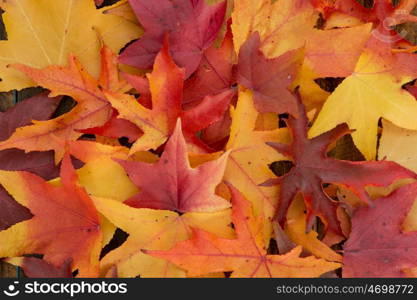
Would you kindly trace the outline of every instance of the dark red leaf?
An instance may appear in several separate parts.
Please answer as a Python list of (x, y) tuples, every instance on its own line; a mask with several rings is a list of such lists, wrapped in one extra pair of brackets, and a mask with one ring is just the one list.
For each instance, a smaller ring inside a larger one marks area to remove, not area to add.
[(375, 200), (370, 206), (357, 209), (352, 218), (352, 230), (349, 238), (345, 244), (344, 249), (344, 260), (343, 277), (389, 277), (393, 278), (406, 277), (404, 270), (417, 267), (417, 253), (416, 249), (417, 241), (417, 231), (403, 232), (402, 224), (417, 197), (417, 184), (413, 183), (400, 188), (395, 191), (386, 197)]
[(168, 34), (171, 53), (175, 61), (180, 67), (184, 67), (186, 71), (186, 77), (189, 77), (197, 68), (201, 60), (204, 51), (209, 48), (216, 38), (225, 17), (227, 2), (222, 2), (215, 5), (207, 5), (204, 0), (128, 0), (131, 6), (145, 30), (145, 34), (140, 39), (129, 46), (124, 50), (120, 56), (120, 60), (122, 63), (144, 69), (152, 67), (155, 57), (161, 49), (163, 44), (164, 36)]
[(222, 179), (226, 165), (228, 154), (225, 154), (216, 160), (205, 163), (194, 169), (190, 167), (185, 139), (181, 131), (181, 122), (178, 122), (174, 132), (167, 143), (163, 154), (158, 162), (154, 164), (139, 162), (117, 160), (125, 169), (131, 179), (140, 189), (139, 193), (126, 201), (125, 203), (133, 207), (159, 209), (176, 211), (181, 213), (190, 212), (209, 212), (224, 209), (230, 206), (229, 202), (215, 194), (215, 187)]
[(230, 88), (237, 81), (234, 75), (236, 55), (233, 44), (233, 37), (231, 31), (229, 30), (226, 35), (221, 46), (219, 48), (214, 45), (207, 49), (204, 54), (200, 64), (196, 72), (184, 83), (184, 93), (183, 104), (188, 105), (200, 102), (205, 97), (209, 95), (217, 94)]
[(334, 159), (327, 156), (328, 147), (339, 138), (351, 132), (346, 124), (342, 124), (331, 130), (312, 139), (307, 138), (308, 120), (300, 98), (298, 100), (299, 118), (289, 117), (287, 123), (291, 130), (293, 139), (292, 144), (267, 143), (284, 155), (294, 158), (294, 166), (288, 173), (281, 177), (269, 181), (263, 185), (281, 184), (280, 191), (280, 199), (276, 216), (281, 225), (284, 224), (289, 206), (298, 192), (303, 194), (307, 210), (307, 230), (311, 229), (315, 216), (319, 216), (328, 225), (328, 229), (338, 234), (342, 234), (336, 214), (337, 204), (323, 191), (323, 184), (328, 183), (340, 184), (352, 190), (363, 201), (369, 204), (369, 197), (365, 189), (366, 185), (386, 186), (401, 178), (417, 178), (416, 174), (409, 170), (402, 167), (394, 162), (382, 161), (354, 162)]

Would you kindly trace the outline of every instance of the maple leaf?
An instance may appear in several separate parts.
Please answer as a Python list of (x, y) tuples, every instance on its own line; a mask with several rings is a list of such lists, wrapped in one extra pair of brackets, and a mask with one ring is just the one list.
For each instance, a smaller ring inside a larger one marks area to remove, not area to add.
[[(132, 154), (138, 151), (145, 151), (151, 149), (156, 149), (164, 143), (173, 130), (175, 126), (177, 118), (181, 116), (183, 123), (183, 129), (187, 139), (198, 148), (207, 151), (205, 145), (196, 137), (196, 133), (222, 118), (234, 94), (234, 90), (227, 90), (216, 95), (206, 97), (202, 102), (188, 110), (183, 111), (181, 106), (183, 93), (184, 73), (174, 62), (169, 54), (168, 46), (166, 42), (155, 60), (155, 65), (152, 73), (148, 74), (149, 84), (152, 97), (152, 107), (148, 108), (138, 102), (134, 96), (126, 94), (116, 93), (106, 93), (107, 98), (111, 103), (119, 112), (119, 117), (130, 121), (138, 126), (144, 133), (133, 145), (130, 152)], [(134, 80), (130, 75), (130, 83)]]
[(233, 272), (230, 277), (315, 277), (332, 270), (339, 268), (341, 264), (329, 262), (313, 257), (300, 258), (301, 247), (297, 247), (285, 255), (268, 255), (263, 242), (263, 221), (253, 216), (252, 208), (250, 204), (233, 186), (229, 185), (232, 196), (233, 209), (232, 218), (237, 237), (236, 239), (224, 239), (199, 229), (193, 229), (193, 237), (189, 240), (177, 243), (172, 249), (166, 251), (144, 250), (145, 253), (167, 260), (186, 270), (191, 277), (212, 272)]
[(261, 43), (259, 33), (255, 32), (249, 38), (242, 46), (239, 53), (239, 62), (237, 74), (237, 79), (238, 83), (253, 91), (255, 105), (258, 111), (264, 113), (268, 112), (283, 113), (289, 113), (296, 116), (298, 115), (295, 96), (288, 89), (295, 77), (302, 63), (303, 57), (303, 50), (298, 50), (290, 51), (274, 59), (267, 59), (260, 50)]
[[(185, 81), (184, 85), (183, 106), (184, 109), (189, 109), (200, 103), (206, 96), (215, 95), (231, 90), (234, 91), (236, 82), (236, 68), (235, 61), (237, 60), (233, 45), (233, 37), (229, 26), (224, 39), (220, 47), (213, 45), (205, 52), (199, 67), (193, 75)], [(194, 143), (199, 144), (199, 147), (211, 152), (215, 149), (218, 151), (222, 150), (228, 138), (231, 121), (229, 111), (226, 111), (221, 119), (205, 128), (201, 131), (200, 138), (203, 142), (203, 145), (194, 139)]]
[(115, 84), (114, 73), (118, 71), (113, 66), (116, 62), (115, 56), (108, 47), (104, 46), (101, 51), (102, 55), (102, 77), (98, 80), (94, 79), (84, 68), (74, 56), (70, 56), (68, 67), (54, 66), (50, 66), (44, 69), (40, 70), (28, 66), (20, 65), (16, 65), (15, 67), (27, 74), (40, 85), (51, 90), (50, 96), (63, 95), (69, 95), (77, 101), (77, 105), (69, 112), (51, 120), (45, 121), (37, 121), (32, 125), (19, 128), (15, 132), (9, 139), (0, 143), (0, 149), (17, 148), (27, 151), (41, 151), (54, 150), (56, 163), (62, 158), (64, 152), (63, 145), (58, 139), (71, 140), (77, 140), (82, 134), (81, 130), (99, 126), (104, 124), (109, 119), (112, 114), (112, 109), (110, 104), (106, 99), (101, 89), (107, 87), (117, 88), (117, 90), (126, 90), (126, 84), (121, 81)]
[(73, 258), (73, 269), (79, 269), (79, 277), (93, 277), (98, 275), (98, 261), (101, 248), (101, 234), (99, 217), (92, 201), (87, 194), (84, 189), (77, 187), (76, 182), (77, 178), (69, 156), (67, 154), (62, 162), (61, 173), (62, 186), (54, 187), (36, 175), (26, 172), (18, 172), (0, 171), (0, 182), (12, 197), (22, 205), (29, 209), (34, 216), (29, 220), (18, 223), (6, 230), (0, 232), (0, 257), (14, 257), (26, 254), (43, 254), (46, 261), (57, 267), (61, 265), (69, 258)]
[[(367, 159), (374, 159), (376, 154), (378, 120), (382, 117), (403, 128), (417, 130), (417, 122), (415, 118), (417, 112), (417, 103), (411, 94), (402, 89), (402, 85), (411, 80), (416, 72), (412, 63), (417, 57), (411, 54), (400, 53), (394, 54), (387, 54), (387, 45), (373, 39), (367, 43), (371, 48), (364, 51), (358, 62), (354, 73), (345, 79), (328, 98), (309, 132), (309, 136), (313, 137), (333, 128), (337, 125), (345, 122), (355, 131), (352, 136), (356, 146)], [(372, 43), (380, 46), (379, 48), (373, 47)]]
[(116, 226), (129, 234), (127, 240), (119, 247), (113, 250), (103, 257), (100, 264), (102, 275), (114, 271), (121, 277), (185, 277), (184, 271), (165, 261), (145, 254), (140, 250), (144, 249), (157, 250), (168, 250), (178, 242), (188, 239), (191, 233), (191, 227), (197, 227), (226, 238), (233, 237), (232, 229), (228, 226), (231, 222), (230, 213), (230, 209), (208, 213), (201, 212), (197, 213), (188, 212), (181, 215), (175, 212), (164, 210), (140, 209), (134, 208), (113, 200), (101, 198), (93, 197), (97, 209)]
[(316, 24), (318, 18), (318, 14), (309, 2), (304, 0), (282, 1), (260, 0), (236, 0), (234, 3), (234, 10), (232, 16), (232, 29), (235, 49), (238, 54), (241, 47), (249, 38), (254, 32), (259, 32), (261, 41), (260, 47), (263, 53), (269, 58), (277, 57), (291, 50), (298, 49), (304, 46), (306, 40), (313, 30)]
[(157, 54), (163, 46), (164, 35), (168, 34), (171, 47), (171, 52), (174, 59), (178, 65), (185, 68), (185, 74), (187, 78), (196, 70), (201, 60), (204, 51), (209, 48), (216, 38), (221, 27), (225, 16), (227, 6), (227, 2), (222, 2), (214, 5), (208, 6), (204, 0), (160, 0), (156, 1), (136, 0), (128, 0), (134, 11), (145, 30), (145, 34), (138, 40), (125, 49), (120, 56), (120, 62), (144, 69), (151, 67)]
[[(0, 141), (5, 140), (14, 132), (16, 128), (30, 124), (34, 120), (42, 120), (49, 119), (53, 114), (59, 103), (60, 98), (48, 98), (45, 94), (41, 94), (28, 99), (19, 103), (5, 112), (0, 112), (0, 126), (2, 129), (0, 132)], [(24, 151), (16, 149), (7, 149), (0, 152), (0, 169), (12, 171), (29, 171), (38, 175), (46, 179), (50, 179), (58, 176), (60, 170), (55, 166), (53, 152), (37, 152), (25, 153)], [(28, 210), (16, 202), (6, 191), (3, 187), (0, 187), (0, 205), (2, 208), (0, 214), (0, 230), (3, 230), (18, 222), (28, 219), (32, 216)]]
[(220, 47), (213, 45), (205, 51), (199, 66), (194, 74), (184, 82), (184, 88), (183, 104), (191, 105), (197, 103), (209, 95), (217, 94), (231, 88), (235, 82), (235, 66), (236, 56), (233, 45), (233, 36), (229, 26), (229, 29), (226, 34)]
[[(304, 49), (305, 55), (305, 59), (298, 75), (290, 88), (299, 87), (299, 91), (307, 110), (315, 109), (320, 109), (330, 94), (321, 88), (316, 82), (317, 79), (331, 77), (346, 77), (352, 74), (359, 58), (371, 33), (372, 25), (369, 23), (349, 28), (340, 28), (328, 30), (314, 30), (307, 39)], [(352, 43), (345, 43), (348, 39)]]
[(268, 244), (272, 233), (272, 228), (270, 220), (276, 209), (278, 194), (278, 187), (262, 187), (258, 185), (273, 176), (273, 173), (268, 166), (274, 162), (283, 159), (283, 156), (272, 149), (265, 144), (266, 141), (279, 141), (286, 140), (286, 130), (256, 130), (256, 123), (260, 115), (254, 106), (252, 92), (241, 88), (239, 92), (238, 102), (235, 109), (231, 110), (232, 118), (232, 126), (229, 140), (226, 146), (226, 150), (231, 150), (225, 172), (224, 179), (232, 184), (253, 204), (255, 215), (259, 215), (264, 216), (265, 224), (265, 243)]
[(404, 232), (402, 225), (405, 218), (409, 212), (417, 196), (417, 184), (413, 183), (400, 188), (395, 191), (388, 196), (373, 201), (372, 206), (359, 208), (354, 213), (352, 219), (352, 231), (347, 241), (344, 246), (344, 260), (343, 277), (406, 277), (406, 269), (417, 267), (417, 258), (415, 254), (417, 235), (416, 231)]
[[(118, 161), (125, 169), (131, 179), (140, 189), (139, 193), (126, 201), (124, 202), (131, 206), (139, 208), (147, 208), (171, 210), (183, 213), (186, 212), (208, 212), (221, 210), (229, 207), (230, 203), (226, 200), (214, 194), (215, 188), (222, 179), (229, 153), (225, 153), (222, 157), (214, 161), (205, 163), (194, 169), (191, 168), (188, 160), (186, 143), (181, 131), (181, 122), (178, 121), (176, 128), (165, 147), (165, 150), (160, 159), (156, 164), (149, 164), (140, 162)], [(155, 186), (160, 186), (160, 188), (155, 188)]]
[(7, 66), (17, 63), (27, 65), (33, 68), (44, 68), (50, 65), (63, 65), (69, 54), (79, 57), (80, 61), (91, 74), (98, 77), (100, 69), (100, 53), (96, 50), (100, 47), (101, 41), (97, 36), (97, 32), (102, 39), (113, 51), (117, 52), (128, 42), (138, 37), (140, 33), (138, 26), (117, 16), (103, 14), (103, 10), (97, 10), (92, 0), (62, 0), (58, 1), (52, 0), (2, 0), (0, 4), (4, 11), (3, 18), (7, 35), (7, 40), (0, 41), (0, 71), (1, 75), (0, 90), (5, 91), (13, 89), (21, 89), (35, 84), (21, 72)]
[(300, 114), (298, 120), (290, 116), (287, 123), (291, 130), (293, 139), (292, 144), (268, 143), (273, 148), (285, 155), (294, 158), (294, 167), (286, 174), (279, 178), (273, 179), (265, 184), (280, 184), (280, 198), (276, 218), (283, 225), (289, 206), (298, 192), (303, 194), (307, 212), (307, 229), (310, 230), (313, 224), (315, 216), (320, 216), (327, 225), (329, 230), (335, 233), (342, 234), (336, 214), (337, 205), (323, 190), (323, 184), (328, 183), (340, 184), (353, 190), (365, 203), (369, 203), (369, 197), (364, 188), (368, 185), (381, 186), (386, 186), (401, 178), (416, 178), (414, 173), (392, 162), (383, 161), (377, 162), (351, 162), (327, 157), (326, 153), (331, 143), (350, 132), (345, 123), (312, 139), (308, 139), (307, 135), (308, 121), (300, 98), (298, 102)]
[(37, 258), (33, 257), (17, 257), (13, 258), (8, 258), (3, 260), (6, 262), (22, 268), (26, 277), (31, 278), (73, 278), (72, 271), (72, 259), (70, 258), (65, 260), (61, 265), (57, 267), (50, 263), (42, 259)]

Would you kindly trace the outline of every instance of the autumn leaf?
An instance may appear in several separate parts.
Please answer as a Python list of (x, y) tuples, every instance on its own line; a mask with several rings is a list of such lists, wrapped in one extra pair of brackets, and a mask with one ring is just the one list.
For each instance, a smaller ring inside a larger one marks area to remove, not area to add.
[(388, 196), (375, 200), (372, 206), (360, 208), (355, 212), (352, 218), (352, 232), (344, 247), (344, 260), (343, 277), (406, 277), (406, 270), (417, 267), (417, 257), (415, 257), (415, 242), (417, 237), (417, 233), (413, 231), (404, 232), (402, 224), (410, 210), (417, 196), (416, 190), (417, 184), (413, 183), (405, 186), (398, 189)]
[(0, 71), (1, 75), (0, 90), (5, 91), (13, 89), (20, 89), (34, 85), (33, 81), (22, 73), (7, 66), (17, 63), (39, 69), (52, 65), (65, 65), (67, 57), (71, 54), (79, 58), (81, 63), (92, 76), (98, 77), (100, 70), (100, 55), (99, 50), (101, 42), (97, 35), (115, 52), (119, 51), (126, 43), (138, 37), (140, 33), (139, 28), (134, 24), (114, 15), (104, 15), (102, 10), (97, 10), (92, 0), (62, 0), (58, 1), (52, 0), (2, 0), (0, 6), (6, 12), (2, 15), (7, 33), (7, 40), (0, 41)]
[(262, 113), (272, 112), (279, 113), (289, 113), (296, 116), (298, 115), (297, 109), (296, 100), (292, 93), (290, 92), (289, 87), (296, 76), (302, 64), (303, 54), (303, 50), (296, 50), (288, 52), (274, 59), (267, 59), (260, 50), (260, 40), (259, 33), (254, 33), (242, 46), (239, 53), (239, 62), (237, 74), (237, 80), (239, 84), (253, 91), (255, 105), (258, 111)]
[[(114, 159), (129, 159), (127, 147), (117, 146), (110, 146), (91, 141), (80, 141), (67, 142), (65, 147), (69, 153), (85, 163), (81, 168), (77, 170), (78, 182), (86, 191), (90, 196), (105, 197), (121, 202), (125, 201), (139, 192), (137, 187), (132, 183), (121, 165), (117, 163)], [(116, 231), (116, 227), (106, 219), (101, 219), (101, 228), (103, 236), (102, 242), (103, 246), (108, 244)], [(156, 156), (148, 152), (141, 152), (130, 158), (135, 161), (139, 161), (151, 163), (156, 161)], [(59, 184), (59, 180), (55, 180), (53, 184)]]
[(260, 48), (267, 58), (272, 58), (277, 57), (291, 50), (299, 49), (303, 47), (307, 38), (312, 32), (318, 18), (318, 14), (309, 2), (304, 0), (282, 1), (260, 0), (235, 0), (234, 5), (232, 28), (235, 49), (238, 54), (241, 47), (250, 37), (254, 32), (259, 32), (261, 43)]
[(233, 45), (233, 37), (230, 30), (228, 30), (220, 47), (213, 45), (204, 52), (202, 59), (195, 73), (185, 81), (184, 86), (183, 104), (192, 105), (202, 100), (207, 96), (217, 94), (231, 88), (236, 81), (235, 78), (235, 64), (237, 59)]
[[(182, 213), (189, 212), (209, 212), (221, 210), (230, 207), (230, 203), (226, 200), (214, 194), (217, 185), (221, 182), (229, 153), (225, 153), (222, 157), (214, 161), (205, 163), (199, 166), (195, 170), (191, 168), (188, 159), (186, 143), (181, 131), (181, 122), (178, 122), (175, 130), (170, 138), (160, 159), (156, 164), (150, 164), (138, 162), (118, 161), (125, 169), (131, 179), (139, 188), (140, 192), (126, 201), (125, 203), (131, 206), (139, 208), (146, 208), (170, 210)], [(155, 190), (155, 186), (161, 187)]]
[[(402, 85), (410, 81), (415, 70), (409, 70), (413, 65), (406, 65), (403, 55), (381, 55), (374, 51), (383, 52), (381, 48), (373, 51), (369, 49), (362, 54), (358, 62), (354, 73), (345, 79), (328, 98), (309, 132), (309, 137), (314, 137), (333, 128), (337, 125), (346, 122), (353, 131), (352, 137), (357, 147), (368, 160), (374, 159), (376, 154), (378, 120), (382, 117), (403, 128), (417, 130), (417, 122), (414, 117), (417, 113), (417, 103), (412, 95), (402, 89)], [(409, 61), (415, 57), (411, 54), (407, 56)]]
[(171, 249), (166, 251), (144, 250), (145, 253), (170, 261), (187, 271), (190, 276), (194, 276), (212, 272), (233, 272), (230, 277), (316, 277), (326, 272), (340, 268), (339, 264), (325, 261), (311, 256), (304, 258), (299, 257), (301, 253), (301, 247), (297, 247), (286, 255), (268, 255), (263, 242), (262, 219), (254, 217), (250, 203), (233, 187), (229, 185), (232, 194), (233, 212), (232, 216), (237, 238), (233, 239), (224, 239), (199, 229), (194, 229), (192, 238), (177, 244)]
[(230, 210), (226, 210), (210, 213), (187, 213), (180, 215), (176, 212), (164, 210), (153, 210), (144, 208), (140, 209), (134, 208), (113, 200), (100, 198), (94, 198), (95, 204), (98, 210), (116, 226), (129, 234), (127, 240), (119, 247), (107, 254), (101, 261), (101, 274), (105, 274), (115, 267), (118, 276), (123, 277), (185, 277), (184, 271), (165, 261), (145, 254), (141, 251), (142, 249), (157, 250), (166, 250), (174, 246), (176, 242), (186, 240), (191, 235), (191, 227), (197, 227), (221, 236), (231, 238), (233, 235), (231, 228), (227, 225), (231, 223), (230, 214)]
[[(104, 124), (110, 117), (112, 113), (112, 109), (110, 104), (105, 97), (101, 89), (107, 87), (115, 88), (117, 91), (126, 89), (126, 84), (121, 81), (115, 83), (114, 72), (117, 72), (113, 65), (116, 59), (114, 54), (104, 45), (101, 51), (102, 55), (102, 77), (98, 80), (94, 79), (84, 68), (75, 56), (70, 56), (68, 67), (54, 66), (50, 66), (41, 70), (22, 65), (14, 66), (25, 73), (40, 85), (51, 90), (50, 96), (65, 95), (70, 96), (77, 101), (77, 105), (69, 112), (51, 120), (45, 121), (37, 121), (32, 125), (19, 128), (9, 139), (0, 143), (0, 149), (18, 148), (27, 151), (40, 151), (55, 150), (55, 161), (59, 162), (65, 151), (58, 139), (71, 140), (76, 140), (82, 135), (81, 130), (96, 127)], [(113, 74), (111, 79), (108, 78), (107, 74)]]
[(176, 0), (172, 1), (166, 0), (149, 1), (143, 0), (128, 0), (138, 18), (145, 30), (145, 34), (137, 41), (124, 50), (120, 56), (120, 60), (122, 63), (134, 66), (138, 68), (146, 69), (152, 66), (155, 58), (163, 46), (164, 37), (168, 35), (171, 53), (176, 63), (185, 69), (185, 76), (188, 78), (197, 68), (202, 58), (204, 51), (209, 48), (216, 38), (221, 27), (225, 16), (227, 3), (223, 2), (213, 5), (207, 5), (204, 0)]
[(254, 210), (255, 216), (264, 216), (265, 224), (265, 244), (268, 244), (272, 233), (272, 226), (268, 218), (272, 218), (276, 209), (278, 196), (278, 187), (262, 187), (258, 185), (272, 177), (273, 173), (268, 166), (274, 162), (285, 158), (264, 143), (267, 141), (286, 141), (289, 133), (285, 130), (255, 130), (256, 126), (257, 120), (260, 115), (254, 106), (252, 91), (241, 89), (239, 92), (239, 96), (236, 108), (232, 110), (232, 124), (230, 138), (226, 146), (226, 150), (231, 150), (225, 172), (224, 179), (232, 184), (252, 203)]
[(23, 0), (0, 0), (0, 149), (0, 272), (3, 262), (10, 271), (19, 266), (26, 277), (97, 277), (218, 278), (239, 277), (417, 277), (417, 266), (412, 252), (417, 228), (417, 163), (417, 64), (415, 26), (416, 0)]
[[(138, 151), (145, 151), (151, 149), (156, 149), (164, 143), (172, 132), (176, 124), (177, 118), (181, 117), (183, 121), (183, 127), (186, 138), (202, 151), (208, 151), (203, 142), (196, 137), (196, 133), (221, 119), (228, 108), (231, 100), (234, 95), (234, 90), (227, 90), (216, 95), (210, 95), (204, 98), (202, 102), (188, 110), (183, 111), (181, 106), (183, 95), (184, 73), (174, 62), (169, 54), (168, 46), (165, 42), (165, 44), (155, 61), (155, 65), (152, 73), (148, 74), (149, 83), (152, 100), (152, 107), (148, 108), (141, 104), (133, 95), (118, 93), (106, 93), (107, 98), (111, 103), (119, 112), (119, 117), (130, 121), (136, 125), (143, 131), (143, 135), (135, 142), (129, 152), (133, 154)], [(130, 75), (130, 83), (134, 80)]]
[[(219, 48), (214, 44), (205, 52), (198, 68), (194, 74), (184, 82), (183, 109), (189, 109), (199, 104), (205, 97), (215, 95), (221, 94), (228, 91), (234, 91), (236, 83), (236, 62), (237, 58), (233, 46), (233, 37), (231, 33), (230, 26)], [(223, 149), (229, 135), (231, 121), (228, 109), (221, 119), (215, 122), (202, 130), (198, 137), (204, 142), (202, 143), (194, 138), (194, 142), (207, 151), (219, 151)]]
[(328, 183), (340, 184), (353, 190), (364, 203), (371, 203), (365, 188), (366, 185), (381, 186), (386, 186), (401, 178), (416, 178), (414, 173), (392, 162), (385, 161), (375, 162), (354, 162), (334, 159), (327, 156), (328, 147), (339, 138), (351, 132), (344, 123), (312, 139), (307, 138), (308, 120), (300, 100), (298, 100), (300, 115), (298, 119), (290, 116), (287, 123), (292, 133), (292, 144), (286, 144), (273, 142), (268, 144), (282, 154), (293, 158), (294, 166), (288, 173), (281, 177), (268, 181), (265, 185), (280, 184), (280, 191), (279, 204), (276, 216), (277, 220), (284, 224), (289, 206), (298, 192), (303, 194), (307, 212), (307, 230), (311, 229), (317, 215), (327, 224), (329, 230), (338, 234), (342, 234), (336, 214), (337, 204), (323, 191), (323, 184)]
[(33, 215), (31, 219), (17, 224), (4, 231), (0, 231), (0, 257), (15, 257), (25, 254), (43, 254), (46, 261), (57, 267), (61, 265), (69, 258), (73, 258), (73, 270), (78, 269), (80, 277), (93, 277), (98, 275), (98, 261), (101, 248), (101, 234), (99, 217), (93, 203), (85, 191), (81, 188), (77, 187), (75, 171), (70, 161), (69, 155), (65, 155), (61, 169), (62, 186), (54, 187), (36, 175), (26, 172), (16, 172), (0, 171), (0, 182), (10, 195), (18, 202), (29, 209)]

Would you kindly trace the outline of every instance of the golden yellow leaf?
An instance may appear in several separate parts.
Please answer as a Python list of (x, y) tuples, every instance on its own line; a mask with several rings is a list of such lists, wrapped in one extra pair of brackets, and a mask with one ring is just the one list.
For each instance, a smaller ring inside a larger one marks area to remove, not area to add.
[(309, 132), (309, 137), (312, 138), (333, 128), (337, 125), (346, 122), (350, 128), (356, 130), (352, 134), (353, 141), (357, 147), (367, 159), (374, 159), (376, 154), (377, 136), (378, 122), (381, 117), (386, 119), (401, 127), (409, 129), (417, 130), (417, 103), (412, 95), (402, 89), (402, 85), (412, 79), (407, 76), (402, 76), (398, 78), (392, 74), (382, 62), (378, 60), (374, 53), (370, 51), (365, 51), (360, 58), (355, 71), (352, 75), (348, 77), (341, 83), (327, 100)]
[(231, 222), (231, 213), (230, 209), (225, 210), (213, 213), (187, 213), (180, 216), (175, 212), (164, 210), (140, 209), (130, 207), (117, 201), (97, 197), (93, 197), (97, 209), (116, 226), (129, 234), (128, 239), (118, 248), (107, 254), (101, 261), (101, 274), (105, 274), (115, 265), (119, 277), (135, 277), (139, 275), (142, 277), (185, 277), (185, 272), (168, 262), (143, 253), (141, 249), (152, 250), (168, 250), (178, 242), (183, 241), (189, 238), (191, 234), (191, 227), (198, 228), (205, 230), (226, 238), (234, 238), (232, 227), (228, 226)]
[(261, 39), (261, 48), (266, 56), (270, 58), (279, 56), (287, 51), (299, 48), (304, 46), (306, 38), (311, 34), (318, 18), (318, 13), (314, 10), (309, 1), (301, 0), (279, 0), (275, 1), (267, 0), (235, 0), (232, 16), (232, 28), (234, 39), (235, 52), (239, 53), (240, 48), (253, 32), (259, 31)]
[(140, 35), (141, 31), (137, 25), (117, 16), (103, 14), (103, 9), (97, 10), (93, 0), (1, 0), (0, 5), (5, 12), (3, 18), (7, 34), (8, 40), (0, 41), (0, 76), (2, 80), (0, 84), (0, 91), (26, 88), (34, 85), (33, 81), (16, 69), (8, 68), (8, 65), (17, 63), (26, 65), (35, 68), (44, 68), (50, 65), (65, 65), (70, 54), (77, 56), (90, 74), (97, 78), (100, 71), (100, 36), (105, 44), (116, 53), (127, 43)]
[(265, 216), (265, 242), (268, 243), (272, 232), (272, 226), (270, 220), (275, 212), (275, 208), (278, 200), (278, 187), (261, 187), (260, 184), (275, 176), (268, 166), (276, 161), (283, 160), (283, 156), (273, 149), (264, 143), (268, 141), (285, 142), (290, 139), (287, 129), (278, 129), (267, 131), (255, 131), (256, 122), (259, 114), (254, 107), (252, 92), (248, 90), (241, 90), (236, 108), (232, 110), (232, 124), (230, 137), (226, 149), (232, 151), (229, 157), (225, 173), (224, 179), (229, 182), (239, 190), (253, 205), (255, 214)]

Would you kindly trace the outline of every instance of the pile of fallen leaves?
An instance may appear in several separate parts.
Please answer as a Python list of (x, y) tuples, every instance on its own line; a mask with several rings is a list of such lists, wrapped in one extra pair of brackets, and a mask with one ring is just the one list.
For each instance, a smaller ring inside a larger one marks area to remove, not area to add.
[(125, 0), (108, 2), (100, 0), (0, 0), (6, 38), (0, 42), (0, 91), (6, 92), (38, 87), (34, 96), (19, 102), (0, 114), (0, 256), (5, 262), (22, 267), (28, 277), (390, 277), (417, 276), (417, 182), (417, 83), (417, 47), (407, 40), (402, 26), (417, 21), (413, 13), (417, 0), (376, 0), (365, 6), (355, 0)]

